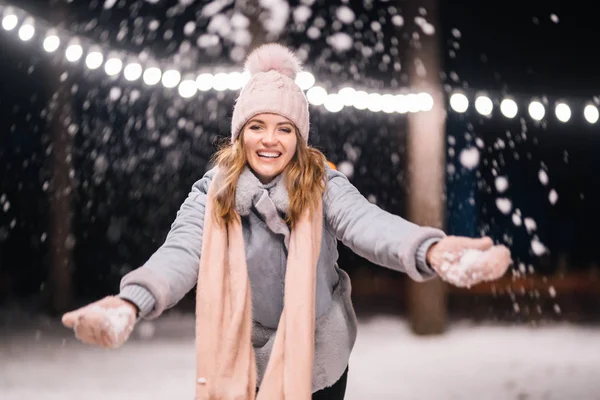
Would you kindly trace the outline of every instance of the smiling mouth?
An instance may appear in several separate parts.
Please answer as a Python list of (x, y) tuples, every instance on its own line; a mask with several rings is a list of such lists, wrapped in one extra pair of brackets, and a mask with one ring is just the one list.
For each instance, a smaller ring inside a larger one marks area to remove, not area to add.
[(257, 152), (257, 155), (261, 158), (271, 159), (275, 159), (279, 158), (282, 154), (279, 152)]

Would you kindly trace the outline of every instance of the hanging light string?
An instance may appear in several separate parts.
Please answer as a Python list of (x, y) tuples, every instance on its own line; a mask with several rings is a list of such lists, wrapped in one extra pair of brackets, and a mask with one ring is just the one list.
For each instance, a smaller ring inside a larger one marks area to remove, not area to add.
[[(160, 84), (168, 89), (176, 89), (182, 98), (194, 98), (199, 92), (214, 91), (239, 91), (250, 78), (248, 71), (219, 71), (183, 74), (177, 68), (165, 67), (165, 62), (150, 60), (148, 56), (133, 55), (125, 52), (107, 51), (97, 44), (85, 38), (73, 37), (68, 31), (50, 27), (45, 22), (35, 18), (23, 10), (13, 6), (0, 4), (0, 12), (3, 30), (10, 33), (14, 31), (23, 43), (31, 42), (36, 35), (42, 38), (41, 45), (45, 52), (52, 54), (61, 52), (68, 62), (74, 64), (83, 63), (89, 70), (97, 70), (103, 68), (107, 76), (114, 77), (122, 76), (127, 82), (143, 81), (149, 87)], [(338, 112), (347, 107), (375, 112), (396, 113), (422, 112), (432, 110), (434, 103), (433, 97), (428, 92), (415, 92), (405, 89), (396, 94), (385, 94), (348, 87), (344, 87), (336, 92), (329, 92), (322, 86), (317, 85), (316, 78), (308, 71), (301, 71), (296, 78), (296, 82), (306, 93), (308, 101), (314, 106), (323, 106), (328, 112)]]
[[(7, 32), (16, 32), (19, 39), (25, 43), (30, 42), (37, 35), (44, 38), (41, 44), (45, 52), (52, 53), (62, 52), (67, 61), (74, 64), (83, 63), (89, 70), (97, 70), (103, 68), (107, 76), (116, 78), (122, 76), (126, 82), (135, 82), (140, 80), (150, 88), (159, 84), (168, 89), (176, 89), (180, 96), (187, 99), (194, 98), (199, 92), (216, 91), (239, 91), (249, 79), (248, 72), (231, 71), (193, 72), (183, 74), (177, 68), (165, 66), (167, 63), (152, 59), (146, 54), (135, 55), (120, 51), (106, 51), (99, 45), (85, 38), (73, 37), (68, 31), (50, 27), (43, 21), (35, 18), (22, 9), (0, 3), (0, 12), (2, 29)], [(433, 108), (434, 100), (430, 93), (404, 89), (395, 94), (389, 93), (384, 94), (350, 87), (344, 87), (337, 91), (328, 92), (323, 86), (317, 84), (316, 78), (308, 71), (301, 71), (296, 78), (296, 82), (306, 93), (308, 101), (315, 106), (323, 106), (328, 112), (338, 112), (347, 107), (374, 112), (397, 113), (406, 113), (427, 112)], [(554, 114), (557, 120), (564, 123), (570, 121), (572, 116), (572, 109), (565, 100), (549, 101), (546, 97), (534, 98), (523, 96), (509, 96), (499, 93), (492, 97), (489, 92), (447, 89), (448, 95), (447, 104), (452, 111), (459, 114), (467, 112), (472, 102), (477, 113), (490, 118), (497, 109), (506, 119), (512, 119), (526, 109), (528, 116), (535, 121), (541, 121), (548, 118), (547, 108), (553, 108)], [(598, 122), (600, 115), (597, 105), (598, 99), (582, 103), (582, 116), (591, 124)]]
[(565, 123), (571, 121), (574, 114), (571, 106), (578, 109), (581, 116), (590, 124), (594, 124), (598, 122), (600, 115), (598, 108), (599, 99), (595, 96), (591, 99), (573, 99), (569, 101), (559, 98), (551, 100), (546, 96), (533, 97), (524, 95), (509, 95), (502, 93), (494, 93), (472, 90), (458, 90), (448, 89), (449, 94), (448, 101), (450, 109), (455, 113), (462, 114), (468, 111), (472, 106), (479, 115), (486, 117), (491, 117), (493, 113), (499, 111), (506, 119), (514, 119), (521, 112), (526, 113), (529, 118), (537, 122), (548, 120), (551, 111), (558, 122)]

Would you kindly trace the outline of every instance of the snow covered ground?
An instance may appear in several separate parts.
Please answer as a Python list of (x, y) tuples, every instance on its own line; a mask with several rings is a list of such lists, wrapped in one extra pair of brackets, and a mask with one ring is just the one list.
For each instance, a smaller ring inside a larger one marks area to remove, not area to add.
[[(576, 399), (589, 400), (600, 399), (600, 327), (557, 325), (541, 327), (455, 323), (446, 334), (438, 337), (417, 337), (411, 334), (405, 320), (388, 317), (379, 317), (361, 322), (358, 341), (351, 360), (347, 400), (380, 399)], [(77, 342), (53, 321), (39, 321), (18, 332), (13, 329), (9, 332), (0, 325), (0, 400), (66, 400), (75, 399), (98, 400), (122, 399), (133, 400), (193, 399), (194, 363), (193, 321), (190, 315), (173, 314), (162, 318), (152, 325), (139, 324), (134, 338), (119, 350), (104, 350), (85, 346)]]

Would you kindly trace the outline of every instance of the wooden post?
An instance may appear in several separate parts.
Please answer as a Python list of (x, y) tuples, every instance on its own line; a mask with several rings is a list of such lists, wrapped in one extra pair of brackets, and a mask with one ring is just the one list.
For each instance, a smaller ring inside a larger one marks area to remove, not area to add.
[[(70, 88), (65, 87), (69, 84), (60, 80), (61, 71), (48, 62), (48, 79), (55, 83), (53, 87), (55, 91), (51, 96), (48, 107), (47, 126), (51, 139), (46, 167), (52, 172), (48, 191), (49, 199), (49, 227), (48, 238), (50, 246), (49, 269), (47, 285), (45, 289), (48, 301), (47, 306), (51, 313), (60, 313), (70, 310), (73, 305), (72, 274), (72, 250), (75, 243), (72, 233), (72, 191), (74, 187), (71, 172), (73, 168), (72, 151), (73, 139), (68, 130), (68, 126), (73, 119)], [(58, 7), (52, 11), (61, 15), (63, 20), (67, 17), (63, 7)]]
[[(420, 225), (443, 228), (445, 211), (444, 191), (445, 181), (445, 113), (444, 100), (440, 80), (440, 27), (438, 21), (438, 5), (436, 0), (413, 0), (404, 3), (405, 17), (409, 34), (417, 31), (420, 37), (409, 44), (405, 64), (408, 68), (409, 80), (411, 89), (430, 93), (434, 99), (433, 108), (428, 112), (411, 113), (408, 117), (407, 159), (408, 187), (408, 219)], [(447, 288), (440, 279), (436, 278), (427, 282), (419, 283), (411, 280), (408, 284), (408, 307), (411, 326), (416, 334), (439, 334), (445, 331), (447, 312)], [(422, 28), (415, 23), (415, 17), (421, 17), (436, 30), (432, 35), (425, 34)]]
[[(50, 268), (48, 276), (48, 287), (50, 298), (49, 306), (52, 313), (61, 313), (70, 309), (72, 305), (72, 250), (74, 243), (71, 226), (72, 214), (72, 194), (73, 186), (70, 171), (73, 167), (72, 162), (72, 139), (64, 123), (72, 119), (72, 110), (68, 97), (68, 90), (64, 90), (65, 94), (58, 92), (54, 111), (50, 112), (48, 123), (51, 138), (51, 152), (49, 156), (49, 164), (52, 172), (52, 176), (48, 192), (50, 207), (49, 222)], [(58, 75), (56, 79), (58, 83)]]

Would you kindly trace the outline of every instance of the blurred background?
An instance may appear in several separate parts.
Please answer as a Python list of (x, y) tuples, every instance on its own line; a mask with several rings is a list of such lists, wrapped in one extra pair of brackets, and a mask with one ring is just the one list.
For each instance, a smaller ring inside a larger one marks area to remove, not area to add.
[(60, 324), (61, 313), (117, 291), (121, 276), (144, 263), (161, 244), (191, 186), (210, 166), (210, 157), (228, 132), (235, 96), (244, 83), (243, 60), (258, 45), (275, 41), (295, 49), (306, 70), (297, 79), (311, 103), (311, 141), (374, 204), (419, 224), (441, 227), (448, 233), (474, 237), (488, 235), (511, 249), (515, 263), (503, 279), (466, 289), (452, 288), (438, 280), (417, 284), (404, 275), (369, 263), (340, 244), (339, 265), (351, 275), (354, 302), (360, 321), (358, 342), (350, 364), (347, 399), (600, 399), (600, 383), (595, 379), (600, 366), (600, 255), (597, 242), (599, 221), (600, 86), (597, 18), (591, 3), (563, 1), (385, 0), (212, 0), (1, 0), (0, 11), (0, 399), (76, 399), (151, 399), (192, 398), (194, 291), (158, 321), (139, 323), (131, 341), (120, 350), (106, 351), (82, 346)]

